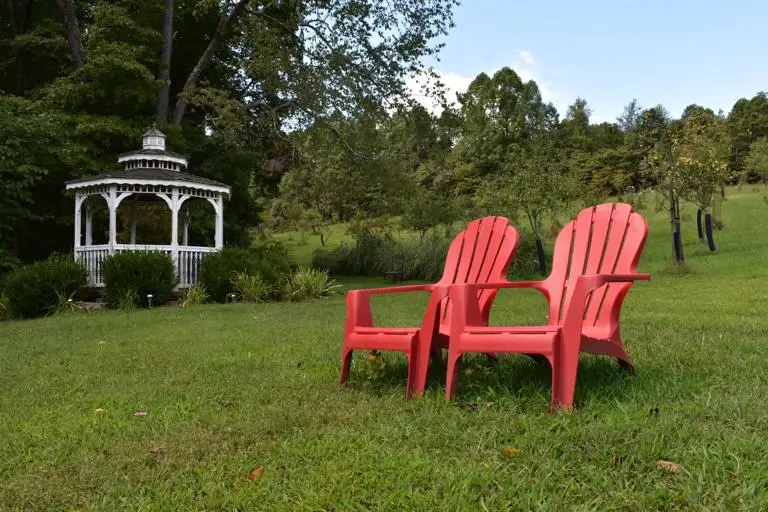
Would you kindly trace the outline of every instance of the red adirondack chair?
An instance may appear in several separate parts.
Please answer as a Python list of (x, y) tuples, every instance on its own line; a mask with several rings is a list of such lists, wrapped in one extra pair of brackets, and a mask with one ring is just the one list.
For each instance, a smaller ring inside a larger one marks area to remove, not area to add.
[[(348, 380), (354, 350), (383, 350), (404, 352), (409, 362), (406, 397), (423, 392), (425, 386), (430, 354), (439, 347), (446, 347), (451, 325), (451, 308), (449, 302), (449, 287), (456, 283), (506, 282), (506, 271), (518, 246), (519, 235), (504, 217), (486, 217), (472, 221), (452, 242), (449, 248), (442, 278), (435, 284), (400, 286), (372, 289), (350, 290), (346, 296), (347, 314), (342, 355), (341, 386)], [(422, 291), (431, 293), (422, 326), (412, 328), (401, 328), (373, 326), (369, 297), (375, 294), (412, 292)], [(474, 303), (487, 324), (490, 307), (498, 291), (489, 289), (478, 294)]]
[[(604, 204), (582, 210), (577, 217), (563, 228), (556, 240), (551, 274), (544, 281), (474, 284), (453, 287), (450, 293), (454, 309), (448, 353), (448, 367), (446, 385), (446, 399), (454, 397), (457, 381), (457, 364), (462, 354), (468, 352), (518, 353), (547, 358), (552, 368), (552, 408), (572, 408), (580, 351), (615, 357), (626, 370), (635, 372), (621, 340), (619, 323), (620, 309), (633, 281), (650, 279), (649, 275), (636, 273), (637, 264), (646, 240), (648, 229), (646, 220), (627, 204)], [(474, 298), (479, 291), (499, 288), (533, 288), (544, 294), (549, 304), (548, 324), (544, 326), (487, 326), (487, 314), (478, 310)]]

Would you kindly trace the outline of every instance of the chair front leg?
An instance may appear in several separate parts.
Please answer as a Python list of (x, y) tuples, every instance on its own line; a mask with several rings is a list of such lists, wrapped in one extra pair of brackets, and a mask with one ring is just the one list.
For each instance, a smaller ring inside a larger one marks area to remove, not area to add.
[(562, 330), (558, 338), (552, 368), (552, 396), (551, 411), (556, 412), (560, 410), (572, 411), (573, 405), (579, 358), (579, 346), (581, 334), (580, 330), (568, 332)]
[(446, 386), (445, 399), (449, 401), (454, 398), (456, 391), (459, 372), (459, 365), (462, 354), (456, 347), (456, 344), (451, 344), (448, 351), (448, 355), (446, 379)]

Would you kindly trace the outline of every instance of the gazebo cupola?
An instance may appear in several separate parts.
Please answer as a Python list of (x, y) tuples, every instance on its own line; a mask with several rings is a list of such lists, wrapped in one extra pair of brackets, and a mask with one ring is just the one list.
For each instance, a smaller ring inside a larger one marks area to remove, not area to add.
[[(165, 135), (155, 127), (143, 134), (142, 149), (119, 155), (118, 160), (124, 169), (68, 182), (65, 189), (75, 191), (75, 224), (74, 245), (75, 257), (84, 261), (89, 271), (92, 286), (103, 286), (101, 263), (107, 255), (123, 251), (161, 251), (170, 254), (176, 266), (180, 288), (196, 284), (200, 263), (207, 254), (221, 249), (224, 245), (223, 228), (224, 200), (229, 198), (231, 191), (227, 185), (188, 173), (188, 161), (186, 157), (166, 150)], [(171, 214), (170, 241), (166, 244), (137, 244), (137, 212), (141, 207), (159, 202), (167, 206)], [(189, 246), (189, 224), (193, 209), (207, 208), (215, 214), (214, 235), (211, 245)], [(109, 213), (108, 243), (93, 245), (93, 220), (102, 198)], [(118, 241), (118, 211), (121, 205), (127, 205), (129, 229), (123, 235), (127, 240)], [(86, 223), (83, 230), (83, 209)]]
[(143, 135), (143, 150), (152, 150), (165, 151), (165, 135), (161, 131), (156, 128), (152, 128)]

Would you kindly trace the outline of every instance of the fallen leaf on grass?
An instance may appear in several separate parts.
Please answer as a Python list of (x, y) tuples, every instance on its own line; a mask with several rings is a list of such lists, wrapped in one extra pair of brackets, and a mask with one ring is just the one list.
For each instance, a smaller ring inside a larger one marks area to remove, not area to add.
[(163, 446), (155, 446), (151, 448), (150, 452), (154, 454), (163, 454), (167, 452), (167, 448)]
[(105, 412), (105, 409), (101, 408), (98, 408), (94, 410), (95, 415), (96, 414), (101, 414)]
[(663, 460), (656, 460), (656, 466), (671, 472), (677, 472), (681, 468), (680, 464), (674, 462)]
[(248, 479), (251, 480), (256, 480), (260, 478), (262, 476), (264, 469), (263, 467), (257, 467), (248, 473)]
[(511, 447), (505, 447), (503, 451), (504, 457), (506, 459), (510, 459), (519, 454), (519, 449)]
[(149, 414), (147, 412), (141, 411), (137, 411), (133, 413), (134, 418), (135, 417), (145, 417)]

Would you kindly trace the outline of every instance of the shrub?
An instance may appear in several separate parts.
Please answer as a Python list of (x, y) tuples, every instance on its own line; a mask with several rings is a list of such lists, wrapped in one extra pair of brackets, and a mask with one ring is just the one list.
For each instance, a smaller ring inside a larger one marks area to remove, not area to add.
[(273, 287), (261, 278), (259, 274), (250, 275), (244, 272), (236, 272), (231, 282), (234, 292), (241, 301), (250, 303), (255, 302), (261, 302), (269, 298), (273, 291)]
[(339, 293), (340, 285), (330, 278), (327, 271), (323, 271), (314, 269), (299, 269), (286, 281), (283, 293), (285, 297), (292, 301), (300, 301), (312, 298), (322, 298), (331, 296)]
[(203, 260), (200, 270), (200, 281), (207, 291), (211, 299), (217, 302), (226, 302), (227, 296), (235, 291), (233, 280), (239, 272), (251, 276), (258, 276), (274, 290), (277, 283), (292, 271), (295, 266), (291, 259), (285, 246), (276, 242), (264, 243), (247, 249), (241, 248), (226, 248), (216, 253), (210, 254)]
[(74, 260), (71, 255), (54, 255), (44, 260), (40, 261), (15, 269), (5, 276), (3, 289), (6, 296), (11, 314), (18, 317), (29, 318), (44, 316), (55, 312), (63, 299), (74, 298), (83, 292), (87, 282), (87, 270), (81, 263)]
[(203, 303), (209, 298), (206, 289), (202, 284), (199, 283), (187, 288), (183, 293), (180, 302), (180, 307), (188, 307), (198, 305)]
[(442, 277), (449, 246), (453, 238), (448, 238), (433, 233), (425, 236), (419, 240), (412, 240), (408, 241), (403, 244), (403, 257), (407, 279), (417, 279), (432, 282), (436, 282)]
[(0, 296), (0, 321), (4, 321), (10, 319), (12, 316), (10, 302), (7, 296), (3, 292)]
[[(406, 279), (435, 282), (442, 277), (449, 246), (452, 240), (435, 233), (429, 233), (423, 237), (400, 241), (384, 236), (367, 235), (360, 238), (355, 246), (342, 245), (330, 251), (320, 249), (315, 251), (313, 259), (313, 268), (326, 271), (332, 275), (351, 276), (383, 276), (386, 271), (392, 270), (398, 260), (402, 260)], [(508, 273), (509, 279), (526, 279), (543, 277), (539, 271), (534, 235), (521, 231), (520, 245)], [(548, 254), (546, 262), (551, 265), (551, 259)]]
[(167, 303), (177, 282), (175, 270), (171, 256), (167, 253), (155, 251), (120, 252), (107, 257), (102, 264), (102, 270), (106, 291), (105, 298), (109, 307), (131, 308), (131, 302), (135, 305), (147, 305), (147, 294), (153, 294), (152, 303), (158, 305), (163, 305)]
[(354, 246), (343, 244), (330, 251), (316, 250), (313, 257), (313, 268), (327, 271), (331, 274), (352, 276), (356, 275), (379, 276), (391, 269), (394, 261), (398, 259), (404, 259), (404, 249), (401, 243), (386, 235), (365, 233), (359, 236)]

